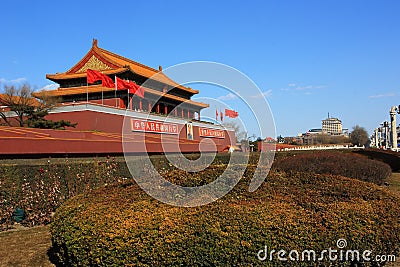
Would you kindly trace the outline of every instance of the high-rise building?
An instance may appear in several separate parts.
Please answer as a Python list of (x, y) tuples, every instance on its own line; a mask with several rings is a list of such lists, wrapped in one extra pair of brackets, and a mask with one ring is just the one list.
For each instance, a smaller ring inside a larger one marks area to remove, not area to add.
[(330, 118), (328, 113), (328, 118), (323, 120), (322, 121), (322, 132), (327, 134), (334, 135), (339, 135), (343, 134), (342, 121), (337, 118)]

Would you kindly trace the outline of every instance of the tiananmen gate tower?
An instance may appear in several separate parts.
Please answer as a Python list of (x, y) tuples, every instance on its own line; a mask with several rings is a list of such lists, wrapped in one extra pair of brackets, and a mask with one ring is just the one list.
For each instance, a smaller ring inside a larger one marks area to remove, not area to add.
[[(223, 151), (227, 147), (235, 144), (236, 139), (233, 130), (227, 129), (220, 125), (201, 121), (200, 111), (210, 105), (190, 99), (200, 91), (179, 84), (164, 74), (161, 67), (157, 70), (98, 47), (98, 42), (94, 39), (91, 48), (82, 59), (66, 72), (46, 75), (46, 78), (58, 84), (58, 89), (42, 92), (37, 92), (32, 95), (40, 99), (44, 97), (56, 97), (60, 104), (45, 118), (53, 120), (67, 120), (73, 123), (77, 123), (76, 128), (65, 130), (50, 130), (31, 128), (12, 127), (4, 126), (0, 127), (0, 143), (2, 155), (41, 154), (51, 155), (100, 154), (143, 153), (185, 152), (189, 153), (201, 151)], [(98, 73), (109, 81), (113, 81), (112, 87), (101, 80), (89, 83), (88, 71)], [(133, 90), (121, 85), (132, 86)]]

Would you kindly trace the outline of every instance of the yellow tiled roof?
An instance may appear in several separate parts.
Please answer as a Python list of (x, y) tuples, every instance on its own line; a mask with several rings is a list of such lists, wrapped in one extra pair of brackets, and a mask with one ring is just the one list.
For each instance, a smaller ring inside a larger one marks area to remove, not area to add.
[(117, 74), (129, 70), (137, 74), (146, 78), (150, 78), (165, 84), (175, 87), (193, 94), (196, 94), (200, 91), (180, 85), (171, 79), (161, 71), (142, 64), (98, 47), (97, 44), (97, 40), (94, 40), (92, 47), (88, 53), (73, 67), (65, 73), (49, 74), (46, 75), (47, 78), (54, 81), (82, 77), (86, 77), (86, 72), (84, 71), (85, 67), (84, 65), (90, 60), (94, 58), (97, 62), (98, 70), (103, 72), (105, 74)]
[[(94, 93), (115, 91), (114, 88), (103, 87), (102, 85), (92, 85), (88, 86), (84, 86), (67, 88), (60, 88), (53, 90), (46, 91), (47, 96), (52, 96), (56, 97), (72, 95), (91, 93)], [(144, 88), (145, 93), (160, 96), (178, 101), (183, 102), (203, 108), (209, 107), (207, 103), (198, 102), (173, 95), (165, 93), (152, 89), (148, 88)], [(40, 99), (42, 92), (36, 92), (31, 95)]]

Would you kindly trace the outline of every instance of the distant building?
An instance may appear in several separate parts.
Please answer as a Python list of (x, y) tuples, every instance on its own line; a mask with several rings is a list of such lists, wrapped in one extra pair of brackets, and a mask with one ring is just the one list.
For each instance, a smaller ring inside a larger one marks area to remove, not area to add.
[(342, 135), (343, 133), (342, 125), (342, 121), (337, 118), (329, 118), (329, 114), (328, 117), (328, 118), (324, 120), (322, 120), (322, 132), (326, 134), (333, 135)]
[(286, 144), (295, 145), (303, 145), (303, 137), (301, 136), (298, 136), (294, 137), (285, 137), (285, 142)]
[(304, 133), (300, 133), (295, 137), (285, 137), (285, 144), (308, 145), (335, 144), (349, 142), (345, 139), (349, 137), (349, 132), (348, 128), (343, 128), (341, 119), (330, 117), (328, 112), (328, 118), (323, 120), (322, 121), (322, 128), (313, 128)]
[(317, 134), (322, 134), (322, 129), (316, 128), (308, 130), (306, 134), (307, 136)]
[(342, 130), (342, 134), (347, 137), (349, 137), (349, 129), (347, 128), (343, 128)]

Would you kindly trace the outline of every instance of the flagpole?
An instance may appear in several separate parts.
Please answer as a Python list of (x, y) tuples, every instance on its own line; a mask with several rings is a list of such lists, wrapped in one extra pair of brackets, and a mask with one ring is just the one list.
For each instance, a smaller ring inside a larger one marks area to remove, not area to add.
[[(103, 81), (102, 84), (101, 88), (102, 96), (102, 103), (101, 101), (102, 105), (103, 106), (104, 106), (104, 102), (103, 91)], [(102, 71), (101, 74), (104, 74)]]
[(103, 85), (102, 87), (102, 105), (104, 105), (104, 101), (103, 92)]
[(116, 107), (118, 107), (117, 94), (117, 83), (116, 74), (115, 76), (115, 95), (116, 103)]
[[(130, 103), (129, 99), (130, 101), (129, 96), (129, 87), (127, 90), (127, 105), (126, 106), (128, 110), (129, 108), (129, 101)], [(129, 79), (128, 82), (129, 84)]]

